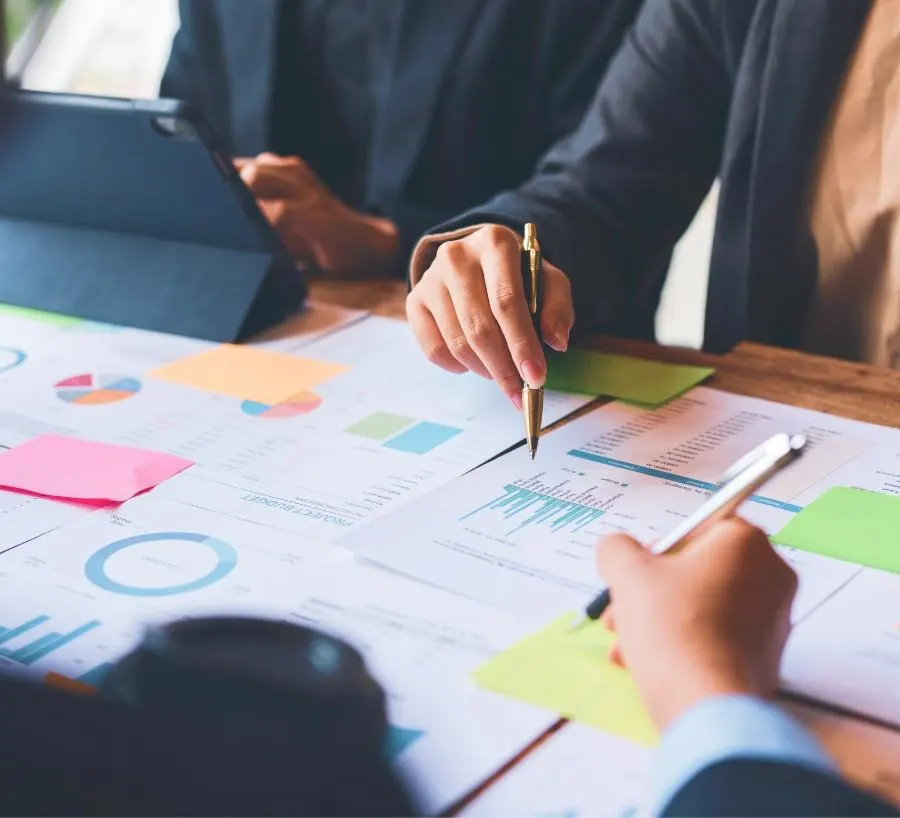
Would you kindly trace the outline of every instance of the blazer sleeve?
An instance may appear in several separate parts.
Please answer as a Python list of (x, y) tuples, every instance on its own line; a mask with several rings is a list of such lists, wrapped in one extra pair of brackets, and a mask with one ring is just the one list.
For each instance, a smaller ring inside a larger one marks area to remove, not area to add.
[(732, 759), (711, 765), (700, 772), (676, 793), (663, 811), (663, 816), (691, 816), (695, 818), (745, 816), (759, 818), (785, 816), (898, 816), (900, 810), (851, 786), (834, 775), (795, 764), (755, 759)]
[[(538, 124), (531, 138), (535, 161), (559, 139), (574, 130), (589, 106), (599, 84), (620, 47), (630, 26), (634, 23), (643, 0), (603, 0), (595, 3), (582, 0), (548, 0), (538, 5), (542, 10), (539, 87), (535, 88), (534, 98), (541, 101), (534, 114)], [(448, 218), (452, 214), (423, 208), (397, 206), (388, 214), (398, 226), (401, 237), (404, 262), (410, 258), (418, 240), (436, 224)], [(508, 48), (508, 44), (498, 43), (499, 48)]]
[(169, 57), (160, 85), (159, 97), (183, 101), (198, 109), (223, 141), (226, 149), (231, 150), (231, 142), (228, 87), (228, 75), (223, 57), (217, 3), (211, 1), (179, 0), (178, 8), (180, 23), (173, 41)]
[(545, 256), (571, 277), (578, 324), (626, 335), (655, 312), (666, 267), (665, 262), (714, 181), (722, 151), (731, 98), (736, 49), (742, 46), (756, 0), (647, 0), (578, 128), (547, 152), (530, 180), (517, 189), (500, 194), (490, 202), (434, 229), (435, 234), (489, 221), (518, 229), (529, 220), (539, 224)]

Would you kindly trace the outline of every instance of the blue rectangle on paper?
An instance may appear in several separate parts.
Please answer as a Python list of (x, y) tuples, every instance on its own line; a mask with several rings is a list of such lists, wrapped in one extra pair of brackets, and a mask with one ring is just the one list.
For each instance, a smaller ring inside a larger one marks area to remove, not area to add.
[(429, 422), (421, 422), (383, 444), (387, 448), (414, 454), (426, 454), (456, 436), (461, 433), (461, 429), (446, 426)]

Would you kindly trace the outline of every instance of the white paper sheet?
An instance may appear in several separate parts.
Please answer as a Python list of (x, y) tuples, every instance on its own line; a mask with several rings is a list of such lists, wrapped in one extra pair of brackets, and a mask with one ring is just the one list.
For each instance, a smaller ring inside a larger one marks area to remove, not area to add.
[[(650, 750), (582, 725), (569, 724), (556, 733), (461, 813), (472, 818), (507, 816), (523, 818), (621, 818), (649, 814), (654, 805), (648, 803), (653, 785), (653, 754)], [(785, 710), (811, 731), (835, 761), (841, 773), (856, 785), (895, 803), (900, 803), (900, 732), (804, 705), (785, 703)]]
[(546, 741), (467, 808), (462, 814), (471, 818), (498, 818), (505, 815), (523, 818), (623, 818), (634, 815), (641, 807), (649, 779), (652, 751), (615, 736), (582, 725), (568, 724)]
[(808, 697), (900, 727), (900, 576), (874, 570), (866, 569), (818, 608), (794, 629), (789, 639), (782, 667), (782, 675), (786, 688)]
[(535, 628), (536, 624), (357, 562), (344, 551), (150, 493), (124, 504), (118, 509), (101, 511), (12, 551), (0, 563), (0, 626), (14, 631), (0, 634), (0, 659), (14, 660), (38, 675), (52, 671), (91, 683), (105, 668), (132, 647), (147, 624), (203, 614), (233, 614), (277, 618), (331, 632), (357, 646), (386, 692), (392, 729), (399, 737), (394, 760), (427, 811), (435, 813), (463, 797), (555, 722), (556, 715), (478, 690), (468, 680), (469, 673), (490, 657)]
[[(701, 388), (656, 411), (618, 404), (603, 407), (545, 436), (534, 464), (514, 452), (434, 492), (412, 506), (385, 516), (360, 532), (349, 532), (340, 542), (370, 560), (417, 578), (502, 608), (521, 611), (541, 610), (548, 617), (584, 604), (597, 589), (593, 547), (600, 535), (623, 530), (648, 543), (669, 531), (703, 502), (728, 466), (777, 431), (806, 432), (813, 441), (801, 460), (767, 485), (758, 497), (744, 505), (741, 512), (771, 532), (779, 529), (800, 508), (832, 485), (860, 485), (888, 492), (896, 491), (900, 446), (900, 432)], [(858, 569), (785, 549), (784, 553), (799, 572), (801, 587), (794, 615), (798, 621), (840, 588)]]

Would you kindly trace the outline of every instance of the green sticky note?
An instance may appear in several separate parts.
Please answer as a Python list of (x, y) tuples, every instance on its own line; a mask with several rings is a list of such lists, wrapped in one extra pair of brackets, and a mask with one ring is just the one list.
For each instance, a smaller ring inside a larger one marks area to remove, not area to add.
[(715, 369), (669, 364), (626, 356), (578, 350), (571, 350), (565, 353), (548, 353), (547, 388), (581, 394), (610, 396), (622, 400), (654, 406), (663, 404), (709, 377)]
[(576, 614), (565, 614), (545, 628), (492, 659), (475, 672), (474, 679), (483, 688), (556, 712), (572, 720), (585, 723), (645, 745), (654, 745), (658, 739), (658, 734), (645, 710), (629, 673), (608, 661), (608, 654), (616, 637), (601, 623), (593, 623), (575, 631), (569, 631)]
[(872, 568), (900, 574), (900, 497), (845, 487), (837, 487), (829, 490), (796, 515), (773, 539), (779, 544)]
[(83, 319), (75, 317), (69, 316), (6, 304), (0, 304), (0, 313), (15, 315), (48, 324), (60, 327), (68, 327), (83, 323)]

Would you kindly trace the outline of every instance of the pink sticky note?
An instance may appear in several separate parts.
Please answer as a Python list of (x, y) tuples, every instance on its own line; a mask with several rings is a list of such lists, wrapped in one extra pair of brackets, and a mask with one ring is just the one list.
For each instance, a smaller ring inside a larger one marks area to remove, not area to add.
[(192, 465), (192, 461), (162, 453), (47, 434), (30, 440), (0, 455), (0, 487), (56, 498), (100, 502), (122, 502), (165, 481)]

